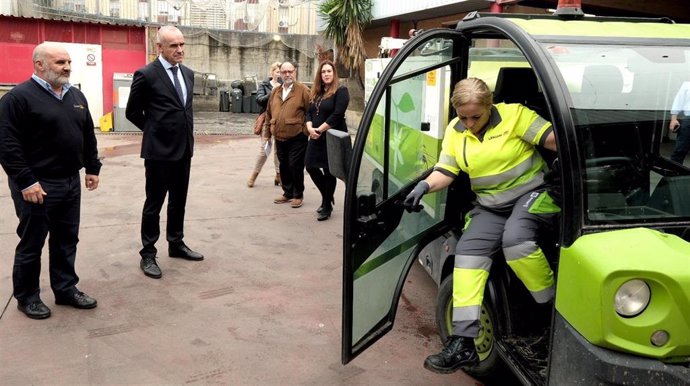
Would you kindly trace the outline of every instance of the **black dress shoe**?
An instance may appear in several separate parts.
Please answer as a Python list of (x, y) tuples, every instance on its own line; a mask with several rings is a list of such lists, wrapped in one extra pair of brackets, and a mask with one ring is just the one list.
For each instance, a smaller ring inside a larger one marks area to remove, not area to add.
[(330, 206), (332, 211), (332, 207), (334, 204), (334, 200), (332, 197), (330, 200), (330, 205), (327, 200), (322, 200), (322, 205), (317, 208), (316, 212), (320, 214), (324, 209), (325, 208)]
[(22, 312), (28, 317), (32, 319), (45, 319), (51, 316), (51, 311), (39, 298), (39, 300), (26, 303), (18, 302), (17, 308)]
[(80, 309), (91, 309), (97, 307), (97, 300), (80, 291), (73, 292), (73, 294), (63, 298), (56, 296), (55, 303), (59, 305), (68, 305)]
[(183, 244), (178, 246), (173, 247), (173, 246), (169, 247), (169, 256), (173, 258), (182, 258), (188, 260), (196, 261), (200, 261), (204, 259), (203, 255), (190, 249), (190, 248)]
[(476, 366), (479, 362), (479, 358), (475, 346), (473, 338), (452, 335), (447, 338), (445, 345), (441, 352), (427, 357), (424, 363), (425, 368), (435, 373), (446, 374), (452, 373), (463, 367), (469, 367)]
[(332, 212), (332, 209), (330, 208), (325, 208), (318, 214), (317, 219), (317, 221), (324, 221), (331, 217)]
[(145, 275), (152, 278), (158, 279), (162, 277), (162, 273), (156, 262), (154, 257), (142, 257), (140, 264), (140, 266)]

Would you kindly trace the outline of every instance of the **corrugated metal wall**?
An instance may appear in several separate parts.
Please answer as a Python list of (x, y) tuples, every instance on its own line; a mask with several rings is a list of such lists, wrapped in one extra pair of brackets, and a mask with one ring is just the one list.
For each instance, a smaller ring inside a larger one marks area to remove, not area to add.
[(145, 31), (144, 27), (128, 26), (120, 26), (91, 23), (83, 23), (53, 20), (0, 16), (0, 44), (3, 48), (4, 54), (0, 56), (0, 83), (15, 84), (27, 80), (33, 72), (31, 56), (35, 46), (44, 41), (55, 41), (71, 43), (98, 44), (102, 46), (103, 106), (103, 113), (112, 112), (113, 102), (113, 73), (120, 72), (132, 72), (146, 64), (146, 54)]

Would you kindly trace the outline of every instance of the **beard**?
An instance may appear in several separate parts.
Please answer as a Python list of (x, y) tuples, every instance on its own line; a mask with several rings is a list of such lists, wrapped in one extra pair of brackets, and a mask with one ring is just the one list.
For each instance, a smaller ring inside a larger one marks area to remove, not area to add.
[(50, 69), (46, 69), (44, 75), (46, 81), (52, 85), (57, 86), (63, 86), (69, 83), (69, 73), (66, 75), (54, 71)]

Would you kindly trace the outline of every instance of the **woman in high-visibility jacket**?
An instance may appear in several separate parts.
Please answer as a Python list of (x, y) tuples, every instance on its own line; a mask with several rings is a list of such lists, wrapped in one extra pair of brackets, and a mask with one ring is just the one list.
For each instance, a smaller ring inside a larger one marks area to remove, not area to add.
[(441, 352), (427, 358), (424, 365), (429, 370), (440, 373), (451, 373), (462, 367), (477, 365), (479, 360), (474, 343), (480, 328), (479, 317), (485, 286), (494, 256), (502, 249), (507, 263), (539, 303), (546, 303), (552, 300), (555, 290), (553, 273), (541, 249), (536, 242), (538, 232), (546, 226), (551, 226), (560, 210), (546, 191), (543, 176), (548, 167), (535, 147), (540, 146), (556, 152), (555, 138), (551, 124), (535, 112), (520, 104), (493, 104), (493, 95), (486, 83), (478, 78), (468, 78), (457, 83), (450, 101), (458, 114), (446, 128), (439, 160), (430, 176), (416, 185), (403, 202), (408, 209), (415, 210), (424, 194), (437, 191), (449, 186), (460, 172), (468, 174), (476, 199), (474, 208), (467, 214), (463, 233), (456, 247), (453, 277), (453, 325), (451, 333)]

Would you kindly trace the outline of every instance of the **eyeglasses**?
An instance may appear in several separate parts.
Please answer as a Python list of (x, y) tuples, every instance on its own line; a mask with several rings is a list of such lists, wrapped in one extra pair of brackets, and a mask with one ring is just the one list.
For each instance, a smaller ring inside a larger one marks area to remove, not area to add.
[(282, 70), (281, 73), (284, 74), (291, 74), (295, 72), (295, 70)]

